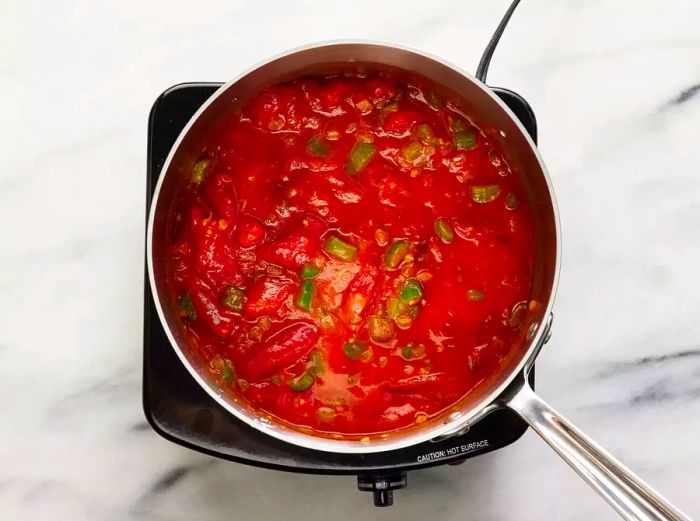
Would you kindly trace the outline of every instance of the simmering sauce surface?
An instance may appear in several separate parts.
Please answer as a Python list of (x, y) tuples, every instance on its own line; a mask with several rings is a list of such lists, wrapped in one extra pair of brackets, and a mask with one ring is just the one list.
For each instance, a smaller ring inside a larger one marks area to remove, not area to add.
[(184, 325), (193, 338), (204, 363), (218, 377), (222, 389), (287, 422), (325, 432), (353, 434), (385, 432), (423, 422), (454, 403), (495, 372), (513, 349), (527, 313), (532, 271), (532, 238), (530, 212), (520, 185), (494, 140), (478, 126), (478, 121), (419, 86), (376, 74), (302, 79), (266, 89), (213, 130), (200, 160), (186, 173), (192, 177), (178, 207), (169, 265)]

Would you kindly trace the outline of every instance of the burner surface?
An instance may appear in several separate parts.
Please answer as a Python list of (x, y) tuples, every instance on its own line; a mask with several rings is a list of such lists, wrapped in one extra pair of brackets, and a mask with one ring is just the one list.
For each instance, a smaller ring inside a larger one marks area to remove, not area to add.
[[(285, 443), (255, 430), (228, 413), (199, 386), (182, 364), (170, 344), (158, 318), (146, 274), (145, 282), (143, 404), (145, 415), (155, 431), (168, 440), (213, 456), (260, 467), (304, 473), (358, 475), (359, 489), (374, 491), (376, 505), (391, 505), (391, 490), (406, 486), (405, 471), (423, 467), (453, 463), (507, 446), (522, 436), (528, 426), (510, 410), (499, 410), (486, 417), (464, 434), (436, 442), (429, 442), (399, 450), (370, 454), (337, 454), (312, 450)], [(157, 99), (151, 110), (148, 129), (147, 201), (149, 206), (154, 188), (167, 155), (182, 129), (194, 113), (219, 87), (221, 83), (185, 83), (170, 88)], [(494, 92), (511, 108), (535, 141), (537, 137), (536, 119), (528, 103), (516, 93), (505, 89), (493, 88)]]

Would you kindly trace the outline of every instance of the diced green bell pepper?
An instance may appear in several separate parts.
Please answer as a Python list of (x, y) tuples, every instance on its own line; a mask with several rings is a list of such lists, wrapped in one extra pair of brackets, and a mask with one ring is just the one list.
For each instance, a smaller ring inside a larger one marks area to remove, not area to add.
[(325, 242), (323, 248), (329, 255), (337, 259), (347, 262), (352, 262), (356, 260), (358, 253), (357, 247), (344, 241), (336, 236), (330, 236)]
[(350, 173), (359, 173), (370, 163), (376, 152), (376, 148), (373, 144), (364, 142), (356, 142), (350, 153), (348, 169)]
[(420, 282), (416, 279), (409, 279), (406, 283), (402, 289), (400, 293), (400, 298), (403, 303), (409, 305), (413, 305), (420, 301), (423, 295), (422, 287)]
[(317, 135), (310, 138), (307, 144), (307, 150), (313, 155), (319, 157), (327, 157), (330, 151), (330, 146), (322, 137)]
[(193, 166), (190, 179), (192, 183), (199, 184), (203, 182), (205, 178), (210, 165), (212, 161), (208, 158), (204, 158), (196, 162)]
[(472, 200), (476, 202), (481, 204), (485, 204), (493, 201), (497, 199), (501, 192), (499, 185), (476, 185), (471, 187), (471, 192)]
[(308, 280), (303, 282), (301, 286), (300, 291), (297, 297), (296, 302), (297, 307), (305, 311), (309, 311), (311, 305), (311, 301), (315, 291), (315, 284), (311, 281)]
[(343, 350), (348, 358), (352, 360), (358, 360), (367, 349), (367, 345), (363, 342), (357, 341), (347, 342), (343, 344)]
[(482, 290), (478, 289), (468, 289), (467, 294), (468, 300), (473, 301), (480, 301), (484, 300), (485, 296), (485, 294)]
[(454, 142), (456, 150), (470, 150), (476, 147), (477, 141), (477, 136), (475, 132), (471, 130), (459, 130), (454, 133)]
[(318, 275), (321, 271), (320, 267), (313, 263), (307, 263), (302, 267), (301, 276), (302, 279), (311, 279)]
[(189, 294), (185, 294), (179, 301), (179, 306), (184, 316), (185, 316), (190, 320), (196, 320), (197, 316), (192, 300)]
[(288, 384), (291, 389), (296, 392), (302, 392), (308, 389), (313, 385), (315, 381), (315, 377), (311, 372), (305, 371), (305, 372), (289, 381)]
[(442, 218), (437, 218), (434, 224), (434, 228), (438, 236), (443, 242), (448, 244), (452, 242), (454, 238), (454, 230), (450, 222)]
[(224, 295), (221, 298), (221, 304), (235, 311), (240, 312), (243, 308), (246, 299), (245, 294), (241, 289), (234, 287), (228, 287), (225, 291)]
[(410, 244), (408, 241), (398, 240), (399, 241), (394, 241), (387, 251), (384, 261), (386, 266), (391, 269), (396, 269), (401, 263), (410, 250)]

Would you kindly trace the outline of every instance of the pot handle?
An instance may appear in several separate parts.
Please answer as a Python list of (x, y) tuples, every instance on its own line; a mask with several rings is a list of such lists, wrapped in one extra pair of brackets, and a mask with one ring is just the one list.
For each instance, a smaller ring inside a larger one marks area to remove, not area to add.
[(630, 521), (691, 521), (688, 517), (674, 507), (670, 503), (557, 412), (536, 394), (526, 382), (508, 401), (506, 405), (520, 415), (571, 467), (615, 509), (623, 519)]

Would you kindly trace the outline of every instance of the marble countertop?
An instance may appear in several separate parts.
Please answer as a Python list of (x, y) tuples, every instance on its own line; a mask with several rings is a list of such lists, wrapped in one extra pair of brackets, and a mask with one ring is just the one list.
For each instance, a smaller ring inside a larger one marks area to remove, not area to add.
[[(0, 173), (0, 286), (4, 304), (0, 319), (0, 519), (11, 521), (294, 519), (359, 518), (497, 521), (617, 519), (615, 515), (531, 430), (514, 445), (456, 466), (413, 472), (392, 509), (373, 509), (369, 496), (355, 490), (354, 478), (293, 475), (216, 460), (169, 443), (145, 426), (141, 403), (142, 306), (146, 125), (150, 105), (164, 88), (183, 81), (222, 81), (275, 52), (311, 41), (346, 37), (386, 39), (425, 50), (472, 70), (508, 1), (320, 1), (110, 2), (8, 0), (0, 8), (0, 136), (4, 156)], [(540, 146), (558, 194), (563, 230), (563, 264), (552, 339), (538, 361), (538, 391), (553, 404), (692, 517), (700, 517), (700, 170), (700, 3), (692, 0), (588, 1), (526, 0), (521, 4), (492, 62), (489, 83), (517, 90), (530, 101), (539, 118)]]

